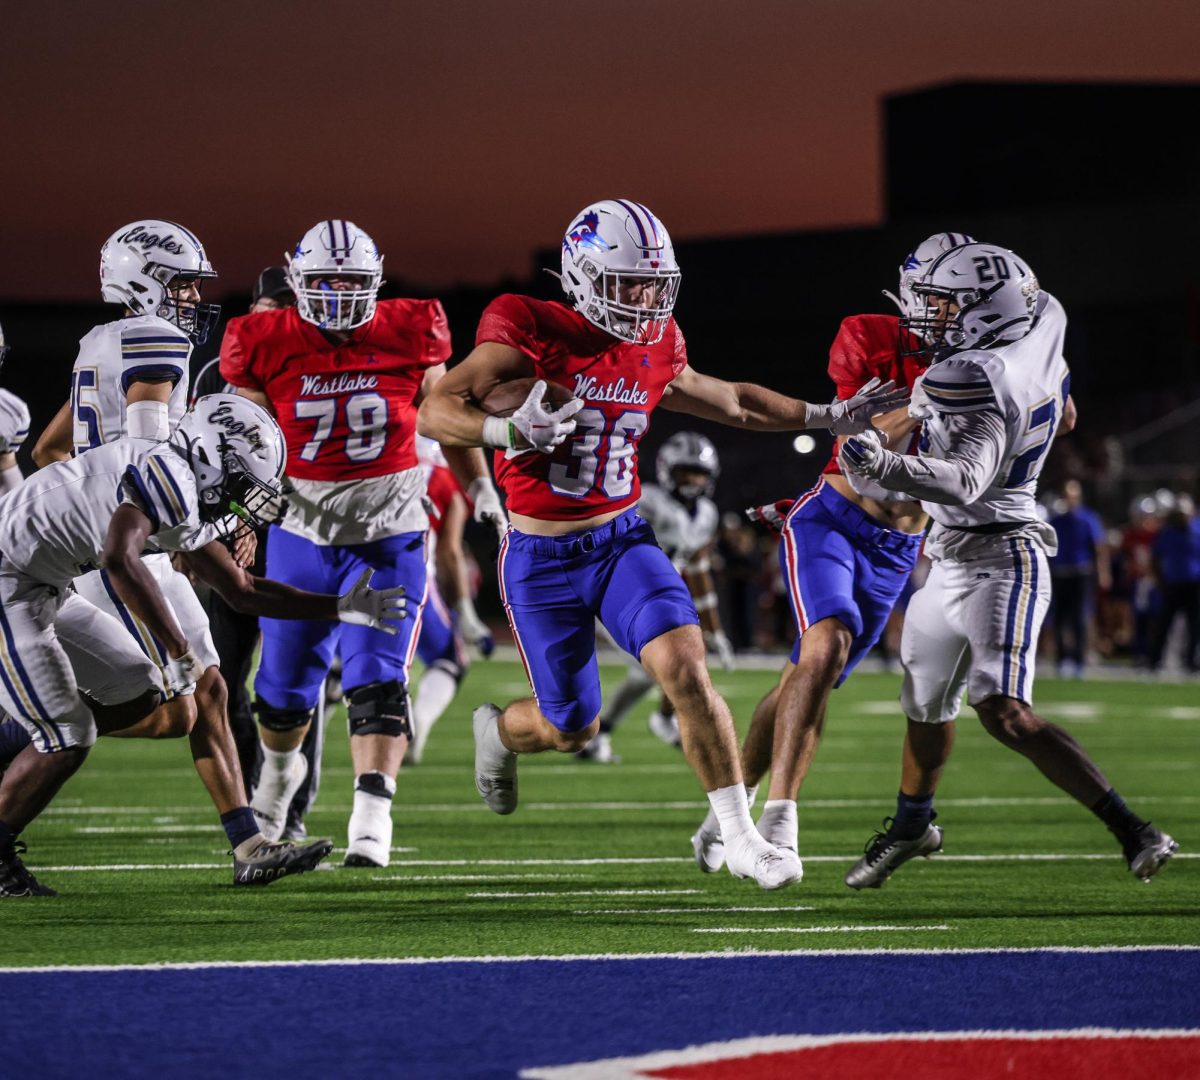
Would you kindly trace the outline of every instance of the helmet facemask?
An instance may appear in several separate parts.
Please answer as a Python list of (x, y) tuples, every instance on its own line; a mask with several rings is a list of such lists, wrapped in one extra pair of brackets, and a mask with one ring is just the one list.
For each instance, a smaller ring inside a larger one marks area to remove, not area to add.
[(197, 460), (209, 468), (197, 470), (200, 504), (199, 514), (202, 521), (216, 525), (223, 537), (230, 538), (242, 523), (259, 530), (279, 521), (287, 509), (281, 483), (272, 485), (256, 477), (235, 447), (223, 437), (220, 442), (220, 465), (207, 461), (208, 455), (198, 441), (188, 444), (194, 468)]
[[(342, 271), (292, 271), (288, 273), (296, 296), (296, 304), (301, 316), (321, 329), (335, 331), (349, 331), (369, 322), (375, 314), (379, 289), (382, 283), (382, 270), (373, 274), (353, 273)], [(329, 283), (331, 278), (356, 280), (359, 284), (353, 288), (336, 288)]]
[[(191, 299), (183, 299), (177, 294), (186, 290), (194, 284), (198, 295), (203, 278), (216, 276), (208, 273), (185, 274), (159, 264), (149, 263), (144, 271), (145, 275), (163, 284), (163, 295), (154, 313), (182, 330), (196, 344), (204, 344), (220, 317), (220, 305)], [(135, 280), (131, 285), (135, 290), (138, 286)]]
[[(594, 295), (584, 316), (618, 338), (636, 345), (649, 346), (661, 341), (674, 309), (681, 279), (680, 271), (600, 270), (586, 259), (581, 268), (587, 274), (590, 267), (597, 270), (593, 283)], [(649, 304), (621, 302), (622, 292), (627, 294), (641, 285), (644, 297), (648, 287), (654, 291)]]

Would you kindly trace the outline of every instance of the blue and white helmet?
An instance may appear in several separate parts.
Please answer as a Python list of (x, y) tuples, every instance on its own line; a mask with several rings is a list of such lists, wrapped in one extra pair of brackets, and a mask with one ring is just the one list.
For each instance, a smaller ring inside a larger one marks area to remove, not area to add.
[(949, 232), (940, 232), (932, 235), (922, 242), (907, 255), (899, 268), (898, 297), (886, 289), (882, 292), (897, 305), (903, 317), (916, 313), (918, 306), (912, 292), (912, 285), (932, 262), (946, 252), (962, 245), (976, 242), (974, 238), (966, 234)]
[[(575, 309), (594, 325), (622, 340), (641, 345), (654, 344), (661, 340), (675, 305), (681, 277), (670, 238), (663, 224), (642, 204), (620, 199), (595, 202), (579, 213), (564, 234), (562, 245), (562, 272), (560, 280)], [(621, 286), (649, 281), (655, 285), (647, 305), (639, 305), (620, 302)]]
[(171, 293), (181, 285), (217, 276), (199, 239), (182, 225), (161, 219), (143, 219), (124, 226), (111, 235), (100, 250), (100, 276), (102, 297), (105, 302), (121, 304), (136, 315), (156, 315), (176, 325), (198, 344), (204, 343), (219, 317), (220, 305), (178, 299)]
[[(916, 307), (910, 314), (901, 317), (901, 325), (932, 347), (954, 350), (982, 348), (1013, 342), (1025, 336), (1035, 325), (1040, 292), (1037, 277), (1027, 263), (1012, 251), (993, 244), (972, 242), (941, 253), (911, 285)], [(957, 310), (952, 314), (947, 314), (941, 300), (949, 301)]]
[[(300, 316), (320, 329), (342, 331), (350, 330), (371, 321), (376, 309), (378, 292), (382, 284), (382, 256), (372, 238), (354, 223), (343, 219), (328, 219), (309, 229), (290, 253), (284, 253), (288, 279), (296, 298), (296, 306)], [(357, 282), (356, 287), (338, 289), (328, 283), (331, 278), (351, 279)]]
[(262, 527), (280, 519), (284, 508), (282, 478), (286, 462), (286, 443), (277, 422), (264, 408), (241, 396), (221, 393), (199, 397), (182, 418), (170, 438), (171, 444), (186, 458), (196, 478), (202, 521), (219, 523), (232, 516), (255, 527)]

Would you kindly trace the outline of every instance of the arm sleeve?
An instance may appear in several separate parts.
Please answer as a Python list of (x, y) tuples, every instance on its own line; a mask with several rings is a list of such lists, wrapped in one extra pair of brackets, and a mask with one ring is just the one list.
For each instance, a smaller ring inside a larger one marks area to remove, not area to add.
[(0, 389), (0, 453), (17, 453), (28, 436), (30, 425), (30, 415), (28, 407), (24, 400), (9, 391)]
[(122, 329), (120, 342), (122, 367), (121, 384), (123, 393), (128, 393), (130, 386), (137, 381), (179, 383), (187, 369), (192, 347), (191, 341), (182, 331), (178, 331), (161, 320), (154, 320), (154, 325), (136, 324)]
[(493, 342), (509, 346), (517, 349), (536, 361), (541, 358), (541, 350), (537, 347), (535, 320), (527, 305), (523, 304), (517, 296), (506, 294), (497, 298), (488, 305), (481, 318), (476, 335), (476, 345)]
[(265, 388), (258, 375), (253, 369), (253, 358), (252, 351), (247, 349), (243, 334), (242, 317), (238, 317), (229, 323), (221, 344), (219, 369), (221, 377), (232, 386), (264, 392)]
[(425, 354), (426, 363), (431, 366), (446, 362), (450, 357), (452, 352), (450, 331), (444, 309), (440, 301), (434, 300), (429, 302), (431, 318), (427, 336)]
[(942, 457), (917, 457), (885, 451), (882, 457), (878, 480), (886, 488), (929, 502), (962, 505), (972, 503), (994, 482), (1001, 466), (1006, 440), (1005, 423), (997, 410), (989, 409), (968, 411), (925, 421), (943, 424), (947, 447)]
[(675, 331), (672, 366), (672, 378), (678, 377), (687, 365), (688, 361), (686, 343), (682, 330), (677, 323), (673, 326)]

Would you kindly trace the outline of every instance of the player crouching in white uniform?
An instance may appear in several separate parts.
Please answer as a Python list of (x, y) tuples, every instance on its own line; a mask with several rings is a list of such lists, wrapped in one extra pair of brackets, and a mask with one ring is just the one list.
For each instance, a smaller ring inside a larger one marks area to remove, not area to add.
[[(669, 437), (659, 450), (655, 461), (656, 485), (643, 484), (637, 513), (652, 526), (659, 547), (666, 553), (687, 584), (697, 611), (707, 651), (716, 655), (725, 671), (733, 670), (735, 662), (732, 645), (722, 629), (711, 568), (711, 552), (719, 522), (719, 513), (712, 497), (720, 471), (717, 449), (706, 436), (685, 430)], [(582, 760), (606, 764), (620, 761), (612, 747), (612, 732), (654, 685), (654, 681), (638, 661), (630, 659), (626, 677), (599, 714), (599, 734), (576, 756)], [(664, 692), (658, 706), (647, 718), (651, 733), (669, 745), (680, 747), (681, 738), (673, 704)]]
[[(146, 672), (146, 661), (119, 623), (68, 589), (71, 582), (87, 566), (104, 565), (121, 600), (164, 645), (168, 656), (162, 679), (152, 670), (153, 689), (186, 692), (203, 672), (199, 660), (141, 555), (146, 543), (183, 554), (188, 567), (236, 608), (278, 618), (329, 619), (395, 631), (386, 621), (405, 617), (403, 590), (371, 590), (368, 572), (342, 596), (309, 593), (249, 575), (236, 566), (222, 544), (210, 540), (211, 528), (233, 515), (257, 527), (278, 515), (284, 454), (281, 432), (267, 413), (246, 400), (229, 395), (213, 395), (199, 400), (166, 444), (125, 438), (42, 470), (7, 497), (0, 524), (0, 703), (29, 730), (35, 741), (17, 755), (0, 781), (0, 896), (54, 895), (22, 865), (17, 837), (51, 801), (64, 782), (82, 765), (103, 721), (110, 727), (137, 722), (156, 706), (158, 693), (143, 694), (117, 718), (103, 713), (81, 692), (73, 658), (85, 653), (114, 673), (132, 672), (134, 686)], [(276, 877), (313, 868), (333, 847), (326, 839), (300, 848), (263, 842), (250, 814), (251, 835), (235, 848), (235, 884), (263, 884)], [(281, 856), (265, 868), (258, 858), (263, 849)]]
[(915, 383), (910, 413), (923, 422), (918, 456), (895, 454), (868, 437), (856, 436), (844, 443), (839, 458), (843, 470), (920, 501), (934, 523), (925, 548), (934, 567), (908, 607), (901, 647), (904, 675), (901, 704), (908, 719), (897, 813), (845, 877), (850, 888), (879, 887), (903, 861), (940, 850), (943, 830), (934, 824), (933, 795), (952, 745), (954, 724), (964, 691), (986, 730), (1004, 745), (1027, 757), (1052, 782), (1087, 807), (1117, 836), (1133, 875), (1148, 881), (1178, 847), (1170, 837), (1133, 813), (1071, 735), (1037, 716), (1031, 709), (1036, 645), (1051, 594), (1047, 558), (1057, 547), (1053, 530), (1036, 519), (1037, 479), (1056, 430), (1075, 426), (1069, 372), (1062, 350), (1067, 319), (1059, 302), (1040, 288), (1027, 263), (1012, 252), (991, 244), (973, 243), (952, 249), (935, 260), (912, 287), (924, 307), (900, 321), (928, 346), (939, 350), (932, 365)]

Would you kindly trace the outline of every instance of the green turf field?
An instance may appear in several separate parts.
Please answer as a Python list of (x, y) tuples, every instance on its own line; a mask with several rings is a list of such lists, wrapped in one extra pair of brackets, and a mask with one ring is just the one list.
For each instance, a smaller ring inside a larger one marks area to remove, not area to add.
[[(342, 869), (337, 849), (328, 869), (261, 889), (235, 889), (223, 834), (191, 765), (186, 742), (103, 741), (47, 813), (26, 832), (29, 864), (61, 897), (5, 903), (0, 966), (224, 960), (820, 948), (909, 948), (1200, 943), (1200, 791), (1200, 687), (1159, 683), (1039, 680), (1038, 707), (1078, 736), (1134, 808), (1173, 833), (1182, 853), (1149, 887), (1133, 880), (1101, 825), (966, 718), (938, 800), (946, 855), (906, 865), (881, 891), (854, 894), (841, 877), (894, 801), (902, 726), (896, 706), (899, 676), (859, 673), (833, 699), (824, 743), (800, 801), (800, 836), (807, 877), (801, 886), (770, 894), (726, 874), (701, 875), (692, 863), (689, 836), (705, 811), (704, 797), (679, 754), (654, 740), (645, 729), (646, 703), (615, 736), (622, 765), (596, 766), (553, 754), (521, 761), (521, 808), (509, 819), (489, 814), (473, 791), (470, 707), (484, 699), (508, 700), (525, 690), (519, 666), (500, 660), (476, 664), (458, 700), (433, 733), (423, 766), (400, 774), (393, 865), (384, 871)], [(352, 796), (348, 752), (340, 715), (330, 729), (320, 801), (309, 830), (342, 844)], [(742, 726), (773, 675), (749, 671), (715, 676)]]

